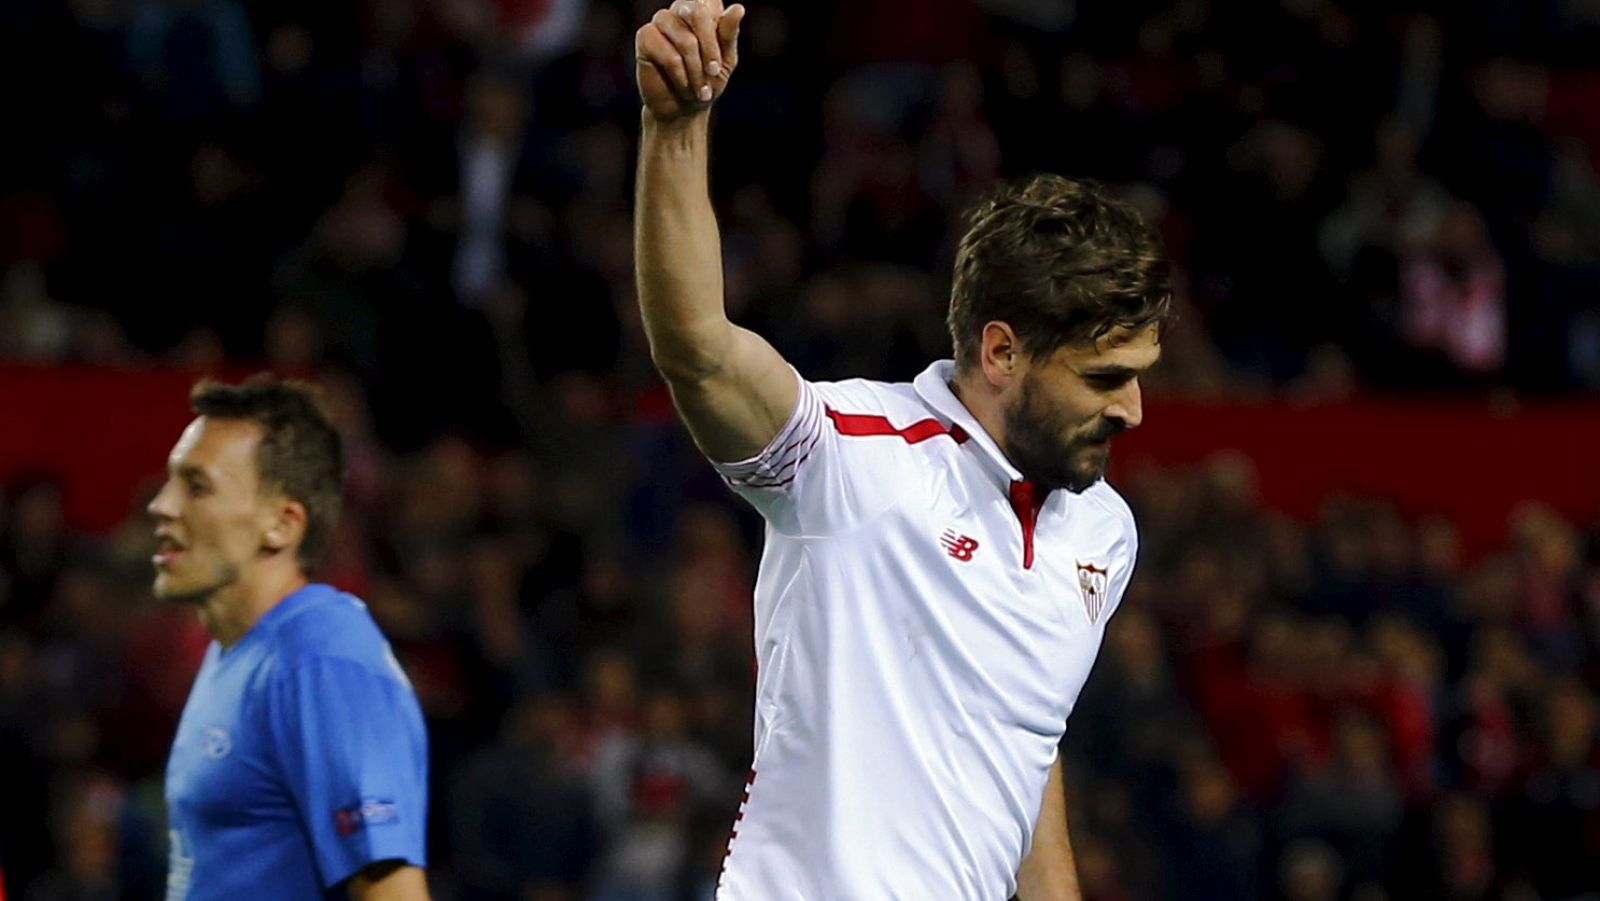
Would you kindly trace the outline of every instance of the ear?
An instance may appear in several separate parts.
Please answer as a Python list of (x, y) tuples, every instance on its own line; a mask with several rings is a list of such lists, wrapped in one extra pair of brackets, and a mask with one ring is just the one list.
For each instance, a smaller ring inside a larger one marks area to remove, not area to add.
[(1003, 321), (991, 321), (985, 325), (980, 337), (980, 364), (986, 380), (994, 387), (1002, 390), (1023, 373), (1024, 365), (1023, 352), (1020, 342), (1011, 326)]
[(298, 547), (304, 537), (308, 516), (306, 508), (301, 502), (288, 498), (280, 498), (272, 504), (267, 523), (262, 536), (262, 547), (274, 553)]

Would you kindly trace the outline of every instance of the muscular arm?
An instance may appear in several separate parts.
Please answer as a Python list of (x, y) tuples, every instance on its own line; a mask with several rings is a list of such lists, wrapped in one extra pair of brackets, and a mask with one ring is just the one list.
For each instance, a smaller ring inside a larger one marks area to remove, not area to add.
[(348, 883), (347, 894), (351, 901), (429, 901), (429, 893), (424, 871), (419, 867), (408, 865), (402, 861), (394, 860), (371, 864), (351, 878)]
[[(778, 353), (760, 336), (731, 324), (725, 313), (719, 231), (708, 195), (709, 100), (699, 101), (701, 85), (720, 91), (737, 60), (736, 37), (742, 6), (723, 11), (720, 0), (679, 0), (689, 16), (663, 9), (637, 36), (640, 90), (644, 100), (635, 210), (635, 243), (638, 295), (653, 360), (667, 382), (682, 417), (702, 450), (714, 460), (733, 461), (756, 455), (777, 434), (793, 410), (797, 396), (796, 378)], [(714, 58), (721, 76), (709, 76)]]
[(1018, 872), (1018, 901), (1080, 901), (1081, 895), (1068, 833), (1062, 763), (1058, 757), (1051, 771), (1031, 849)]

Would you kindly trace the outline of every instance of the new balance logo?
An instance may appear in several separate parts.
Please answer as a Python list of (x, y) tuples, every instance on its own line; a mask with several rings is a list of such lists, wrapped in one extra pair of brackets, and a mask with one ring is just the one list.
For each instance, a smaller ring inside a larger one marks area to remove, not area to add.
[(941, 537), (941, 544), (951, 557), (963, 562), (968, 562), (972, 560), (974, 553), (980, 545), (977, 540), (964, 535), (959, 535), (952, 530), (946, 530)]

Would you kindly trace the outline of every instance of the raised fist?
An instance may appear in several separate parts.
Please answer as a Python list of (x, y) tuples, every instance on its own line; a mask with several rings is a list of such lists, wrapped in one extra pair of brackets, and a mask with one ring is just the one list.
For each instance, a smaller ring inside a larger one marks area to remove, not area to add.
[(641, 98), (648, 113), (664, 123), (706, 111), (726, 88), (738, 60), (737, 37), (745, 9), (739, 2), (725, 9), (722, 0), (674, 0), (669, 7), (660, 10), (636, 34), (637, 78)]

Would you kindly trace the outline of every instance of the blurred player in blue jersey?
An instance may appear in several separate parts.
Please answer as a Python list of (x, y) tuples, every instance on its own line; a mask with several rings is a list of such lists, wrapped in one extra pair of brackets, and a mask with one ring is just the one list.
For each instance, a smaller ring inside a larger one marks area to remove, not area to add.
[(165, 776), (171, 833), (167, 901), (226, 899), (425, 899), (426, 738), (418, 701), (389, 647), (361, 600), (307, 578), (330, 546), (341, 497), (342, 452), (339, 436), (305, 387), (260, 376), (238, 387), (203, 381), (190, 394), (194, 418), (171, 451), (165, 484), (148, 508), (156, 521), (155, 594), (194, 606), (213, 638), (182, 715)]

